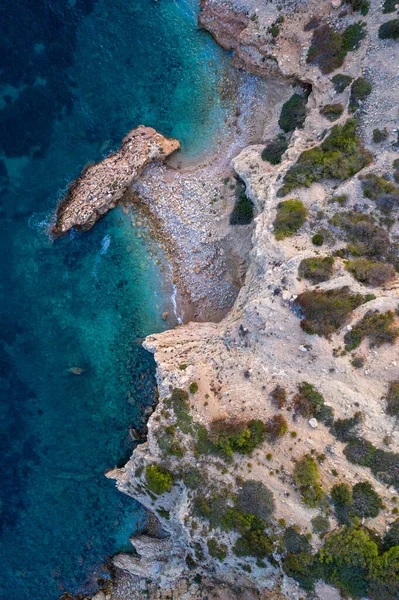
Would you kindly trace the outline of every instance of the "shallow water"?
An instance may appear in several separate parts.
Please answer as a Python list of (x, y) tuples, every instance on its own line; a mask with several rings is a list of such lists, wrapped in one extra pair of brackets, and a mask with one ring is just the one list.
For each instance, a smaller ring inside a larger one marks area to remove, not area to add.
[(0, 31), (6, 50), (1, 50), (2, 84), (0, 88), (0, 169), (1, 211), (0, 233), (2, 294), (0, 308), (1, 464), (0, 597), (9, 600), (56, 600), (65, 588), (75, 592), (83, 584), (94, 580), (105, 557), (128, 546), (128, 536), (145, 522), (145, 513), (137, 503), (117, 492), (112, 481), (105, 479), (104, 472), (131, 454), (128, 427), (139, 425), (143, 408), (155, 400), (155, 367), (153, 357), (140, 348), (139, 339), (166, 326), (161, 317), (163, 310), (172, 311), (170, 280), (156, 263), (167, 264), (161, 251), (146, 240), (146, 232), (132, 229), (129, 216), (116, 208), (86, 234), (72, 234), (52, 244), (47, 235), (48, 222), (60, 194), (88, 161), (96, 161), (118, 146), (125, 133), (142, 122), (181, 140), (185, 156), (196, 156), (213, 144), (229, 107), (221, 105), (216, 86), (226, 71), (228, 58), (196, 24), (197, 0), (112, 0), (7, 0), (0, 8)]

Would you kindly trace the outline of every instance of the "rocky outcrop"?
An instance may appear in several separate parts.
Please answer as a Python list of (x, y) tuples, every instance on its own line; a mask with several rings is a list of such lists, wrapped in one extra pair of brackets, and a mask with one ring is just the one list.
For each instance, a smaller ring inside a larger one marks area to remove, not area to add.
[(121, 147), (118, 151), (97, 164), (86, 168), (81, 175), (70, 187), (65, 197), (60, 203), (56, 212), (56, 221), (52, 228), (52, 236), (58, 237), (66, 233), (72, 228), (82, 231), (87, 231), (94, 225), (99, 218), (115, 207), (144, 168), (150, 162), (163, 160), (181, 146), (176, 139), (169, 139), (158, 133), (154, 128), (140, 126), (133, 130), (123, 139)]

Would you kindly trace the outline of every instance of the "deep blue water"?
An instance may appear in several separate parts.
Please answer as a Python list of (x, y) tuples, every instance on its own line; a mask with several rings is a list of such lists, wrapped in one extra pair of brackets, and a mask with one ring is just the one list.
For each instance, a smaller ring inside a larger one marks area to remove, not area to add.
[[(119, 144), (125, 133), (142, 122), (181, 140), (184, 154), (197, 155), (212, 145), (229, 107), (221, 107), (217, 86), (226, 69), (228, 58), (196, 24), (197, 0), (7, 0), (0, 5), (0, 184), (1, 206), (0, 237), (1, 258), (0, 341), (0, 442), (1, 448), (0, 597), (5, 600), (56, 600), (64, 590), (77, 591), (82, 583), (94, 580), (104, 558), (128, 546), (128, 536), (145, 522), (145, 513), (135, 501), (117, 492), (112, 481), (105, 479), (104, 472), (127, 457), (132, 451), (127, 428), (140, 422), (142, 408), (155, 400), (155, 371), (153, 359), (138, 344), (136, 339), (166, 327), (160, 315), (169, 308), (170, 283), (156, 263), (155, 256), (165, 265), (163, 254), (130, 226), (130, 217), (117, 208), (86, 234), (72, 234), (53, 243), (47, 236), (47, 227), (58, 198), (87, 162), (99, 160)], [(70, 372), (73, 366), (83, 370), (79, 376)]]

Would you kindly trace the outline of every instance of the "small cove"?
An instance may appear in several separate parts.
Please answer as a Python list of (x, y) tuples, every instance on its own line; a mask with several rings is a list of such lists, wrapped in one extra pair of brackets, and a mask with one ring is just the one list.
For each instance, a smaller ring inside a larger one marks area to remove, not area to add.
[(79, 0), (36, 3), (20, 0), (5, 3), (2, 35), (6, 45), (1, 86), (0, 123), (3, 133), (0, 143), (2, 289), (1, 316), (1, 428), (2, 464), (0, 554), (3, 570), (0, 585), (0, 597), (11, 600), (55, 600), (66, 590), (90, 589), (106, 557), (129, 546), (128, 536), (145, 523), (146, 514), (138, 504), (116, 491), (113, 483), (103, 473), (132, 452), (128, 429), (139, 424), (143, 410), (155, 400), (155, 363), (137, 342), (149, 333), (164, 330), (163, 311), (173, 312), (166, 257), (148, 238), (147, 232), (131, 228), (130, 217), (116, 208), (86, 234), (73, 233), (53, 243), (46, 234), (50, 218), (60, 194), (89, 161), (97, 161), (118, 146), (125, 133), (142, 122), (181, 140), (185, 156), (196, 156), (213, 145), (229, 108), (222, 104), (216, 88), (228, 69), (228, 58), (196, 24), (198, 1), (144, 0), (140, 2)]

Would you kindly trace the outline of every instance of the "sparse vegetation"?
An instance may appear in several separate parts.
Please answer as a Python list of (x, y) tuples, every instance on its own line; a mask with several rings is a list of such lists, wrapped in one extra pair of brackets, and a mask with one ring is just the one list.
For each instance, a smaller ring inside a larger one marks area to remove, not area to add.
[(399, 191), (397, 187), (386, 179), (385, 177), (379, 176), (373, 173), (369, 173), (359, 177), (362, 184), (363, 190), (363, 195), (375, 201), (380, 196), (384, 194), (393, 194), (397, 193), (399, 196)]
[(276, 217), (274, 223), (274, 234), (277, 240), (281, 240), (287, 237), (293, 236), (303, 225), (306, 219), (308, 213), (306, 208), (300, 200), (294, 199), (289, 199), (278, 204)]
[(363, 16), (367, 15), (369, 8), (370, 4), (369, 0), (346, 0), (346, 2), (352, 9), (354, 11), (360, 12)]
[(288, 429), (288, 425), (286, 419), (280, 414), (275, 415), (268, 420), (265, 425), (265, 430), (267, 434), (270, 441), (274, 441), (281, 437), (286, 433)]
[(166, 469), (160, 465), (156, 464), (146, 466), (145, 475), (148, 489), (156, 495), (160, 495), (166, 492), (170, 491), (173, 485), (173, 477), (171, 473)]
[(297, 554), (305, 552), (307, 553), (311, 551), (311, 546), (308, 540), (305, 535), (299, 533), (296, 527), (291, 526), (284, 530), (283, 539), (286, 551), (293, 554)]
[(314, 257), (312, 258), (307, 258), (302, 260), (299, 266), (298, 272), (299, 276), (307, 279), (316, 284), (327, 280), (331, 277), (333, 272), (334, 258), (332, 257)]
[(349, 111), (353, 113), (359, 108), (364, 101), (370, 94), (372, 90), (371, 84), (363, 77), (359, 77), (352, 83), (349, 104)]
[(324, 291), (313, 290), (311, 291), (306, 291), (299, 295), (296, 301), (304, 317), (301, 321), (301, 326), (307, 333), (320, 335), (328, 338), (336, 331), (345, 324), (348, 315), (365, 301), (363, 295), (351, 293), (348, 288), (341, 288)]
[(347, 442), (357, 437), (358, 429), (362, 422), (363, 417), (362, 413), (358, 410), (352, 417), (340, 419), (336, 419), (332, 425), (330, 431), (339, 441), (343, 442)]
[(300, 461), (296, 463), (294, 473), (294, 481), (298, 486), (304, 503), (308, 506), (313, 508), (320, 505), (324, 498), (324, 494), (321, 486), (317, 463), (315, 459), (310, 455), (304, 455)]
[(319, 534), (323, 535), (327, 533), (330, 529), (330, 522), (328, 518), (323, 516), (324, 515), (319, 515), (311, 519), (313, 532)]
[(350, 84), (353, 80), (351, 76), (343, 74), (337, 74), (333, 76), (331, 80), (334, 86), (335, 92), (338, 93), (342, 93)]
[(247, 197), (245, 184), (239, 179), (236, 184), (236, 202), (233, 210), (230, 216), (230, 225), (247, 225), (251, 223), (254, 217), (254, 206), (251, 200)]
[(281, 409), (286, 404), (287, 398), (287, 393), (284, 387), (277, 385), (273, 390), (271, 393), (271, 397), (272, 401), (276, 406), (277, 408)]
[(355, 50), (359, 48), (361, 41), (365, 38), (366, 34), (366, 30), (365, 23), (359, 21), (355, 23), (348, 26), (343, 33), (342, 38), (342, 47), (346, 52)]
[(282, 156), (288, 148), (288, 141), (284, 136), (280, 136), (273, 141), (268, 143), (262, 152), (261, 155), (262, 160), (267, 161), (271, 164), (274, 165), (280, 164)]
[(258, 446), (263, 442), (265, 434), (265, 427), (263, 422), (259, 420), (252, 420), (248, 422), (231, 421), (227, 421), (223, 419), (219, 419), (211, 422), (210, 432), (209, 436), (212, 443), (226, 456), (230, 456), (235, 452), (242, 454), (249, 454)]
[(242, 486), (238, 493), (236, 505), (239, 510), (245, 513), (251, 513), (260, 518), (267, 521), (275, 510), (275, 506), (272, 492), (260, 481), (251, 480), (247, 480)]
[(383, 130), (376, 128), (373, 131), (372, 139), (373, 143), (380, 143), (387, 140), (389, 136), (389, 133), (385, 127)]
[(322, 234), (316, 233), (318, 234), (313, 235), (311, 240), (314, 246), (322, 246), (324, 242), (324, 237)]
[(360, 259), (351, 260), (346, 263), (346, 268), (359, 282), (372, 286), (380, 286), (391, 280), (395, 277), (395, 268), (391, 264), (369, 260), (364, 258), (358, 258)]
[(227, 554), (227, 546), (224, 544), (218, 544), (218, 543), (215, 538), (211, 538), (207, 540), (207, 545), (210, 556), (219, 560), (219, 561), (223, 561), (226, 558)]
[(315, 181), (330, 179), (345, 180), (352, 176), (370, 163), (372, 159), (371, 155), (364, 147), (361, 141), (356, 135), (357, 121), (351, 118), (343, 125), (333, 125), (330, 135), (318, 146), (301, 154), (296, 164), (289, 169), (283, 180), (284, 185), (279, 191), (279, 195), (285, 195), (294, 188), (300, 186), (308, 187)]
[(364, 213), (356, 211), (344, 211), (346, 212), (336, 213), (331, 219), (331, 224), (342, 229), (345, 234), (346, 239), (351, 242), (347, 247), (347, 251), (354, 256), (363, 256), (380, 258), (389, 255), (391, 245), (389, 235), (382, 227), (377, 226), (373, 217)]
[(377, 517), (382, 506), (382, 502), (380, 497), (369, 482), (359, 482), (353, 486), (352, 492), (353, 500), (353, 510), (356, 515), (361, 518), (372, 518)]
[(314, 417), (327, 424), (332, 418), (333, 413), (331, 407), (328, 407), (325, 403), (323, 395), (311, 384), (307, 382), (298, 383), (298, 392), (293, 399), (293, 405), (296, 413), (297, 413), (304, 417)]
[(334, 121), (338, 119), (342, 114), (344, 109), (343, 105), (340, 103), (336, 103), (334, 104), (327, 104), (323, 106), (320, 110), (320, 114), (326, 118), (330, 121)]
[(363, 339), (367, 337), (371, 347), (380, 346), (384, 344), (393, 344), (399, 335), (399, 328), (394, 326), (395, 322), (395, 313), (392, 311), (381, 313), (377, 311), (368, 311), (364, 316), (352, 329), (346, 333), (344, 338), (346, 351), (351, 351), (358, 347)]
[(198, 383), (196, 382), (192, 382), (189, 387), (190, 392), (191, 394), (195, 394), (198, 390)]
[(307, 62), (318, 66), (323, 74), (327, 74), (340, 67), (343, 63), (347, 53), (358, 48), (362, 39), (366, 36), (365, 26), (361, 21), (348, 26), (343, 33), (339, 33), (328, 25), (324, 24), (314, 30), (310, 47), (308, 51)]
[(306, 118), (306, 109), (307, 99), (306, 95), (295, 93), (291, 97), (287, 102), (283, 104), (279, 120), (279, 125), (283, 131), (287, 133), (293, 131), (297, 128), (302, 128)]
[(383, 13), (386, 14), (390, 13), (395, 12), (396, 8), (397, 3), (398, 4), (397, 0), (385, 0), (383, 4)]

